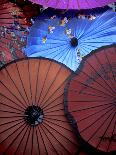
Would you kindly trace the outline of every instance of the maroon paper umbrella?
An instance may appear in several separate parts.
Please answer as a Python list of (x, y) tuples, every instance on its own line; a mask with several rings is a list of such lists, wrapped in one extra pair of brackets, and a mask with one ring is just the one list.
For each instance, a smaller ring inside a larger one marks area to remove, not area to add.
[(56, 62), (48, 59), (42, 58), (36, 59), (32, 58), (30, 59), (24, 59), (16, 61), (4, 66), (0, 71), (0, 155), (74, 155), (78, 150), (79, 146), (71, 127), (66, 118), (64, 112), (64, 102), (63, 104), (64, 87), (67, 82), (67, 77), (71, 74), (71, 70), (70, 70), (63, 65)]
[(81, 136), (84, 140), (88, 146), (92, 146), (92, 149), (101, 151), (102, 152), (111, 152), (116, 151), (116, 47), (115, 45), (113, 46), (109, 46), (101, 48), (97, 51), (93, 52), (83, 59), (82, 63), (80, 67), (76, 72), (76, 74), (71, 77), (71, 79), (66, 89), (65, 109), (67, 112), (68, 118), (70, 118), (72, 122), (72, 125), (77, 124), (78, 130)]
[(26, 37), (28, 33), (27, 30), (27, 26), (25, 22), (25, 17), (19, 8), (15, 5), (11, 3), (7, 3), (7, 2), (3, 0), (0, 5), (0, 67), (4, 64), (15, 59), (24, 57), (24, 54), (22, 52), (23, 47), (25, 47), (26, 43)]

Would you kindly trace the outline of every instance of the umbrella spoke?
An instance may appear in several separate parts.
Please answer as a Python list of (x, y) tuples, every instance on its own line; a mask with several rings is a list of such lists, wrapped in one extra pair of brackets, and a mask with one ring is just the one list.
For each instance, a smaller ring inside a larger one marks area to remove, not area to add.
[(80, 91), (80, 93), (84, 91), (83, 90), (87, 89), (88, 88), (90, 88), (97, 91), (102, 93), (103, 94), (107, 95), (113, 98), (114, 96), (111, 94), (109, 94), (103, 91), (89, 85), (81, 82), (77, 80), (74, 80), (74, 82), (77, 82), (81, 84), (82, 85), (86, 86), (86, 88), (85, 88)]
[(41, 131), (40, 132), (41, 126), (39, 126), (38, 129), (43, 143), (46, 153), (46, 155), (48, 155), (48, 152), (43, 138)]
[[(7, 74), (15, 87), (19, 93), (23, 100), (26, 105), (26, 102), (23, 96), (22, 95), (22, 94), (19, 90), (15, 82), (16, 81), (12, 81), (14, 80), (12, 79), (10, 74), (6, 67), (5, 68), (5, 72), (6, 70)], [(21, 104), (25, 107), (26, 107), (22, 102)]]
[[(43, 107), (46, 103), (46, 101), (44, 101), (49, 91), (53, 85), (57, 78), (59, 73), (61, 72), (62, 68), (62, 66), (60, 66), (60, 67), (54, 78), (54, 79), (48, 88), (40, 104), (43, 104), (41, 106)], [(49, 68), (47, 73), (48, 75), (49, 70)], [(38, 103), (40, 99), (40, 98), (39, 96)], [(49, 99), (48, 97), (47, 102)], [(45, 80), (44, 83), (45, 85)], [(47, 75), (46, 76), (47, 78)], [(42, 92), (42, 91), (41, 90), (41, 92)], [(51, 96), (52, 96), (52, 95), (51, 94)]]
[[(45, 134), (53, 149), (53, 148), (57, 155), (59, 155), (59, 153), (57, 152), (56, 148), (53, 145), (46, 133), (44, 130), (45, 127), (42, 124), (41, 128), (44, 133)], [(43, 127), (42, 127), (43, 126)], [(43, 128), (44, 127), (44, 128)]]
[(110, 90), (108, 89), (101, 84), (101, 83), (97, 81), (93, 78), (83, 71), (82, 72), (82, 73), (89, 77), (91, 79), (103, 88), (108, 91)]
[[(25, 112), (17, 108), (11, 106), (4, 103), (0, 102), (1, 105), (6, 106), (9, 108), (17, 110), (21, 112)], [(17, 105), (17, 104), (16, 103), (16, 105)], [(21, 108), (22, 108), (22, 107), (21, 106)]]
[(71, 111), (72, 112), (77, 112), (85, 110), (88, 110), (101, 107), (107, 105), (111, 104), (112, 106), (112, 103), (106, 103), (108, 104), (103, 104), (94, 106), (90, 106), (86, 108), (77, 109), (76, 111), (76, 109)]
[(62, 128), (70, 132), (72, 132), (72, 130), (70, 129), (68, 129), (63, 126), (59, 125), (54, 122), (49, 120), (44, 120), (48, 123), (50, 123)]
[[(63, 87), (63, 85), (66, 83), (67, 79), (66, 79), (60, 84), (60, 86), (54, 91), (54, 93), (49, 96), (46, 101), (43, 102), (42, 106), (44, 106), (45, 104), (48, 103), (48, 101), (51, 99), (52, 96), (55, 95), (59, 91), (59, 89)], [(44, 107), (43, 108), (44, 108)]]
[[(26, 92), (22, 79), (19, 71), (17, 63), (16, 62), (16, 66), (20, 80), (24, 91), (28, 102), (29, 104), (29, 99)], [(27, 103), (26, 105), (28, 105)]]
[(33, 129), (32, 134), (32, 142), (31, 151), (31, 155), (33, 154), (33, 146), (34, 136), (34, 132), (35, 128), (33, 127), (32, 131)]
[[(104, 133), (101, 138), (100, 142), (98, 143), (97, 148), (99, 147), (107, 131), (111, 124), (113, 120), (116, 115), (115, 111), (114, 114), (106, 129)], [(108, 116), (107, 119), (109, 118)]]
[(37, 142), (38, 147), (38, 151), (39, 155), (40, 155), (40, 151), (39, 140), (37, 132), (37, 129), (35, 127), (36, 132)]
[[(110, 112), (112, 112), (108, 115), (110, 116), (112, 114), (113, 108), (113, 107), (109, 109), (111, 110), (108, 110), (99, 117), (93, 122), (88, 126), (79, 132), (81, 133), (88, 129), (89, 128), (95, 123), (101, 119), (102, 119), (102, 117), (109, 113)], [(103, 125), (105, 122), (104, 120)], [(107, 119), (106, 118), (106, 120), (107, 120)]]
[(46, 124), (45, 126), (43, 123), (43, 125), (46, 129), (54, 138), (60, 145), (69, 155), (70, 153), (67, 149), (66, 147), (65, 149), (65, 147), (53, 134), (50, 130), (48, 130), (46, 126), (49, 126)]
[(112, 106), (113, 107), (112, 103), (111, 105), (100, 110), (84, 118), (78, 121), (80, 122), (89, 118), (92, 116), (93, 116), (102, 112), (110, 108), (110, 110)]
[[(64, 94), (62, 94), (56, 98), (55, 99), (50, 101), (51, 102), (46, 102), (46, 104), (45, 102), (46, 106), (42, 106), (43, 109), (46, 110), (46, 108), (50, 106), (53, 102), (58, 101), (56, 100), (64, 96), (62, 95)], [(51, 97), (52, 97), (52, 96), (51, 95)]]
[(22, 137), (16, 150), (14, 153), (14, 155), (16, 155), (18, 151), (18, 149), (19, 149), (24, 138), (26, 134), (29, 129), (29, 126), (28, 126)]
[[(3, 154), (3, 155), (7, 154), (6, 153), (13, 144), (13, 142), (14, 144), (16, 140), (21, 134), (26, 127), (28, 125), (23, 126), (25, 127), (21, 126), (22, 127), (24, 128), (18, 133), (18, 134), (12, 141), (9, 146), (8, 146)], [(23, 125), (24, 125), (24, 124), (23, 123)]]
[[(8, 129), (3, 131), (2, 133), (12, 128), (12, 127), (16, 127), (15, 126), (22, 123), (23, 122), (24, 122), (21, 126), (16, 129), (14, 130), (16, 131), (14, 131), (3, 140), (2, 139), (2, 143), (1, 141), (0, 144), (1, 144), (5, 141), (11, 136), (14, 134), (15, 134), (15, 132), (19, 130), (25, 123), (24, 121), (21, 122), (16, 124)], [(1, 133), (0, 132), (0, 134), (1, 134)]]
[(69, 139), (57, 130), (50, 125), (46, 122), (44, 122), (45, 125), (50, 127), (52, 129), (59, 134), (64, 138), (72, 144), (75, 145), (77, 144), (74, 143)]
[(11, 94), (19, 101), (19, 104), (20, 102), (23, 106), (23, 104), (19, 98), (18, 99), (16, 95), (12, 93), (13, 92), (9, 90), (11, 89), (7, 88), (7, 86), (5, 86), (3, 82), (0, 81), (0, 82), (9, 92)]
[[(113, 90), (113, 84), (112, 87), (106, 81), (101, 75), (100, 76), (104, 81), (106, 84), (109, 87), (113, 94), (115, 94), (115, 91)], [(101, 64), (101, 62), (99, 61), (99, 59), (96, 54), (93, 55), (96, 57), (96, 59), (98, 62), (100, 64), (106, 75), (108, 74), (106, 72), (102, 64)], [(97, 71), (95, 70), (97, 74)], [(95, 68), (94, 68), (95, 69)]]
[(112, 142), (112, 138), (115, 134), (116, 123), (115, 121), (112, 133), (111, 138), (109, 141), (109, 145), (108, 146), (107, 151), (109, 151), (110, 146)]
[[(40, 94), (38, 99), (37, 103), (40, 101), (41, 97), (42, 94), (44, 89), (45, 85), (48, 75), (49, 71), (50, 73), (51, 64), (52, 66), (52, 61), (51, 61), (48, 67), (44, 80)], [(39, 103), (39, 107), (41, 104), (42, 103)], [(45, 98), (45, 97), (44, 96), (44, 98)]]
[(66, 120), (57, 119), (52, 117), (47, 116), (47, 117), (44, 118), (44, 120), (50, 120), (62, 122), (66, 123), (68, 121)]
[(46, 112), (53, 109), (54, 108), (62, 104), (62, 102), (61, 102), (57, 104), (52, 106), (53, 107), (46, 108), (48, 109), (44, 108), (46, 109), (42, 108), (45, 110), (43, 111)]
[(26, 142), (23, 153), (23, 155), (25, 155), (26, 148), (28, 143), (28, 141), (30, 134), (31, 128), (31, 126), (27, 137)]
[(26, 110), (24, 108), (24, 107), (21, 106), (6, 96), (4, 96), (4, 95), (0, 93), (0, 97), (1, 96), (7, 99), (13, 103), (15, 104), (22, 109)]
[(4, 123), (0, 124), (0, 126), (3, 126), (7, 124), (11, 124), (18, 121), (22, 120), (22, 118), (20, 119), (16, 119), (18, 120), (11, 121)]
[(37, 70), (37, 74), (36, 85), (35, 98), (35, 102), (37, 106), (37, 101), (36, 103), (37, 99), (37, 90), (38, 86), (37, 88), (38, 84), (38, 78), (40, 74), (40, 66), (41, 62), (40, 64), (41, 60), (40, 59), (38, 65)]

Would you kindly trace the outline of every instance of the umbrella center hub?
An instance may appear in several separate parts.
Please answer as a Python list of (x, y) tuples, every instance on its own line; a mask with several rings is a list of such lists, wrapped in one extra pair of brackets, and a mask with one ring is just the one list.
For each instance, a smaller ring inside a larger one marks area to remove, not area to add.
[(70, 42), (72, 47), (74, 47), (78, 46), (78, 39), (76, 37), (72, 37), (74, 38), (71, 38)]
[(43, 119), (44, 116), (43, 111), (39, 106), (36, 106), (32, 105), (34, 106), (29, 106), (25, 111), (25, 115), (26, 115), (25, 119), (28, 124), (32, 126), (35, 126), (41, 123), (42, 123)]

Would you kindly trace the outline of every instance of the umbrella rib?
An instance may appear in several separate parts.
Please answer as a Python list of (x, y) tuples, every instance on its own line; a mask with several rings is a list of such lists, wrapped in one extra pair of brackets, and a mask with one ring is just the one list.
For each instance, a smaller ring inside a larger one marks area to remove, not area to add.
[(108, 153), (110, 146), (112, 142), (112, 137), (113, 137), (116, 126), (116, 121), (115, 121), (112, 133), (111, 140), (110, 138), (109, 142), (107, 150)]
[[(71, 154), (64, 146), (53, 134), (50, 130), (48, 130), (46, 126), (43, 124), (43, 125), (50, 134), (54, 137), (54, 138), (60, 145), (65, 151)], [(69, 139), (68, 138), (68, 140), (69, 140)]]
[(37, 128), (35, 128), (36, 132), (37, 142), (39, 155), (40, 155), (40, 149), (38, 136), (37, 132)]
[[(43, 143), (46, 153), (46, 155), (48, 155), (48, 152), (44, 141), (43, 137), (39, 128), (39, 127), (38, 125), (38, 129)], [(41, 126), (40, 127), (41, 129)]]
[[(104, 98), (108, 99), (109, 98), (105, 96), (97, 95), (93, 93), (91, 93), (81, 92), (80, 94), (93, 96), (98, 97)], [(71, 90), (68, 90), (74, 92), (78, 94), (78, 90), (69, 89)]]
[[(114, 109), (112, 107), (109, 112), (109, 110), (107, 111), (99, 117), (92, 123), (88, 126), (79, 132), (81, 133), (85, 131), (86, 129), (90, 128), (93, 124), (97, 122), (102, 118), (104, 117), (102, 116), (104, 116), (110, 112), (110, 111)], [(112, 114), (112, 113), (111, 112), (111, 114)]]
[[(53, 48), (48, 48), (40, 51), (42, 52), (39, 53), (43, 52), (47, 51), (45, 50), (49, 51), (51, 50), (49, 49), (54, 49), (55, 48), (56, 49), (56, 47), (51, 47)], [(60, 50), (56, 50), (54, 51), (50, 52), (49, 55), (52, 54), (56, 53), (56, 52)], [(33, 54), (34, 53), (30, 54), (33, 55)], [(56, 57), (58, 55), (57, 53)], [(61, 46), (56, 46), (59, 47)], [(60, 52), (59, 51), (59, 53), (60, 53)]]
[[(52, 60), (49, 64), (48, 68), (47, 69), (47, 70), (43, 83), (41, 91), (38, 99), (37, 103), (40, 101), (42, 93), (44, 89), (47, 78), (50, 71), (50, 69), (52, 65)], [(40, 102), (39, 105), (40, 106), (42, 102)]]
[[(51, 145), (55, 151), (57, 155), (59, 155), (59, 154), (53, 145), (46, 133), (42, 127), (41, 125), (42, 132), (43, 131)], [(44, 127), (44, 126), (43, 125), (43, 127)]]
[(88, 143), (100, 129), (102, 126), (103, 128), (104, 123), (107, 121), (110, 116), (111, 116), (112, 112), (110, 114), (104, 121), (97, 129), (88, 140)]
[(115, 75), (114, 74), (111, 63), (110, 62), (106, 52), (105, 51), (104, 49), (104, 55), (105, 55), (108, 62), (111, 69), (112, 73), (115, 83), (116, 83)]
[(38, 79), (40, 72), (40, 63), (41, 65), (40, 61), (42, 60), (39, 60), (37, 70), (37, 74), (36, 85), (35, 98), (35, 102), (37, 106), (37, 101), (36, 103), (37, 99), (37, 93), (38, 83)]
[[(102, 91), (103, 90), (100, 90), (91, 86), (81, 82), (77, 80), (72, 80), (75, 82), (77, 82), (87, 87), (98, 91), (98, 92), (102, 92), (101, 93), (109, 96), (113, 98), (114, 96)], [(81, 93), (86, 89), (88, 88), (85, 88), (81, 90), (80, 93)]]
[(3, 133), (16, 126), (19, 124), (22, 124), (20, 123), (25, 122), (23, 121), (25, 120), (21, 121), (18, 123), (17, 123), (14, 125), (8, 128), (1, 132), (0, 133), (1, 135)]
[[(56, 81), (57, 77), (60, 72), (62, 68), (62, 65), (56, 74), (55, 78), (54, 79), (51, 84), (47, 90), (47, 91), (44, 96), (41, 102), (42, 103), (47, 95), (54, 82)], [(46, 105), (45, 104), (45, 102), (44, 102), (42, 106)], [(55, 58), (54, 56), (53, 58)], [(68, 47), (68, 49), (69, 49), (69, 48)], [(64, 61), (64, 60), (63, 59), (63, 61)], [(38, 101), (39, 101), (39, 100), (38, 99)]]
[(82, 119), (77, 122), (80, 122), (86, 119), (90, 118), (90, 117), (100, 113), (100, 112), (104, 112), (103, 111), (108, 109), (114, 106), (112, 105), (109, 106), (104, 108), (88, 116), (83, 118), (84, 119)]
[[(0, 93), (0, 95), (7, 99), (13, 103), (18, 106), (24, 110), (25, 110), (25, 109), (16, 103), (12, 100), (6, 96), (4, 96), (4, 95)], [(1, 102), (0, 101), (0, 103), (1, 103)]]
[[(113, 120), (116, 115), (116, 113), (114, 113), (114, 114), (106, 129), (103, 135), (100, 140), (100, 141), (97, 146), (97, 149), (99, 147), (105, 135), (111, 124)], [(108, 116), (107, 120), (109, 118)], [(111, 114), (112, 114), (112, 113), (111, 112)]]
[(33, 126), (32, 137), (32, 144), (31, 151), (31, 155), (33, 155), (33, 146), (34, 134), (34, 130), (35, 128)]
[(54, 108), (60, 105), (61, 104), (63, 103), (61, 102), (53, 106), (48, 108), (49, 109), (44, 109), (44, 113), (45, 112)]
[[(24, 91), (28, 102), (29, 104), (29, 101), (25, 88), (21, 77), (17, 63), (16, 61), (16, 66), (20, 80)], [(26, 104), (27, 106), (29, 105), (27, 104)]]
[[(48, 102), (46, 101), (45, 104), (41, 106), (43, 109), (46, 109), (52, 103), (61, 97), (61, 96), (63, 96), (63, 94), (61, 94), (61, 95), (54, 99), (55, 99), (50, 101), (50, 102)], [(52, 96), (49, 99), (51, 99), (52, 98)], [(48, 100), (49, 101), (49, 100)], [(48, 103), (48, 104), (47, 104)], [(46, 105), (45, 104), (46, 104)], [(45, 106), (44, 105), (45, 105)]]
[[(93, 55), (96, 57), (96, 58), (98, 62), (101, 66), (105, 73), (107, 76), (107, 74), (103, 66), (100, 62), (96, 54)], [(112, 88), (106, 81), (102, 76), (100, 76), (104, 81), (107, 85), (112, 91), (115, 95), (115, 92)], [(97, 71), (96, 72), (97, 74)]]
[[(46, 104), (47, 102), (48, 104), (48, 102), (51, 98), (63, 85), (67, 80), (67, 78), (54, 92), (52, 95), (50, 95), (48, 99), (44, 102), (42, 106)], [(47, 106), (43, 107), (44, 108)], [(49, 102), (49, 104), (50, 104), (50, 103)]]
[[(25, 128), (26, 126), (25, 124), (24, 128), (23, 126), (25, 123), (20, 127), (23, 127), (23, 128), (15, 138), (13, 139), (9, 146), (8, 146), (3, 154), (3, 155), (7, 154), (6, 153), (13, 144), (15, 141), (19, 136)], [(17, 132), (19, 130), (18, 128)]]
[(19, 102), (20, 103), (24, 106), (20, 99), (19, 98), (18, 99), (16, 95), (12, 93), (13, 92), (9, 90), (11, 89), (7, 88), (7, 86), (5, 86), (5, 85), (1, 80), (0, 82), (9, 92), (11, 94), (16, 98)]
[(95, 81), (95, 79), (88, 75), (86, 72), (82, 71), (80, 71), (89, 77), (91, 79), (102, 87), (106, 90), (109, 91), (108, 89), (107, 89), (101, 84), (97, 81)]
[[(6, 67), (5, 68), (5, 69), (9, 77), (17, 90), (25, 103), (26, 103), (25, 98), (24, 100), (23, 96), (16, 85), (16, 84), (11, 77)], [(24, 103), (23, 106), (25, 107)]]
[(67, 120), (61, 120), (53, 118), (51, 118), (48, 116), (43, 119), (47, 120), (51, 120), (50, 119), (54, 121), (58, 121), (67, 123)]
[(61, 97), (63, 97), (63, 94), (62, 94), (56, 98), (55, 99), (50, 101), (51, 102), (47, 102), (45, 103), (49, 103), (44, 106), (41, 107), (46, 110), (47, 107), (51, 105), (49, 104), (51, 104)]
[[(45, 49), (41, 50), (41, 52), (46, 51), (46, 50), (49, 51), (51, 49), (56, 49), (56, 47), (58, 47), (57, 48), (62, 46), (63, 45), (58, 45), (60, 46), (53, 47), (51, 48), (52, 47)], [(51, 53), (56, 53), (54, 52), (59, 51), (57, 50)], [(64, 45), (65, 45), (64, 43), (63, 46)], [(67, 45), (68, 44), (66, 44), (66, 45)]]
[[(5, 141), (17, 131), (26, 123), (24, 123), (14, 131), (12, 132), (13, 133), (9, 135), (1, 142), (0, 143), (1, 144)], [(19, 123), (15, 125), (15, 126), (22, 123), (23, 121)], [(5, 130), (4, 131), (5, 133)], [(6, 129), (6, 131), (7, 131), (7, 130)], [(3, 133), (3, 132), (2, 131), (2, 133)], [(0, 134), (1, 134), (1, 133), (0, 132)]]
[(31, 82), (30, 69), (29, 71), (30, 66), (29, 68), (30, 64), (29, 62), (31, 61), (28, 59), (28, 67), (27, 71), (28, 69), (29, 79), (29, 86), (31, 99), (32, 104), (33, 104), (32, 95), (32, 91)]
[(13, 109), (17, 110), (21, 112), (25, 112), (21, 110), (11, 106), (3, 103), (1, 101), (0, 104), (1, 104), (10, 108)]
[(31, 127), (30, 128), (26, 142), (23, 153), (23, 155), (25, 155), (25, 153), (28, 141), (30, 135)]
[(23, 136), (20, 141), (18, 146), (15, 152), (14, 151), (14, 155), (16, 155), (19, 148), (26, 134), (28, 129), (29, 129), (29, 126), (28, 126)]
[(108, 104), (103, 104), (95, 106), (93, 106), (86, 108), (75, 110), (69, 111), (71, 112), (75, 112), (80, 111), (93, 109), (99, 107), (106, 105), (113, 104), (111, 103), (106, 103)]
[[(60, 66), (60, 68), (56, 74), (54, 79), (47, 90), (46, 94), (44, 96), (42, 101), (40, 102), (42, 103), (47, 95), (54, 82), (55, 82), (59, 73), (62, 68), (62, 66)], [(45, 104), (41, 105), (44, 106), (44, 105)], [(51, 67), (51, 66), (50, 65), (50, 67)]]
[(0, 124), (0, 126), (4, 126), (4, 125), (16, 122), (22, 120), (22, 118), (20, 119), (16, 119), (18, 120), (11, 121), (4, 123)]
[(44, 122), (45, 125), (50, 127), (52, 129), (59, 134), (68, 141), (72, 144), (75, 145), (75, 143), (74, 143), (61, 133), (54, 128), (48, 124), (49, 123)]
[(17, 114), (22, 114), (20, 113), (19, 113), (11, 111), (4, 110), (0, 110), (0, 112), (12, 113)]
[(72, 133), (72, 132), (71, 128), (70, 130), (64, 127), (53, 122), (49, 120), (44, 120), (47, 122), (53, 124), (66, 130)]
[(46, 112), (46, 114), (48, 114), (52, 112), (64, 111), (64, 108), (60, 108), (62, 109), (58, 109)]

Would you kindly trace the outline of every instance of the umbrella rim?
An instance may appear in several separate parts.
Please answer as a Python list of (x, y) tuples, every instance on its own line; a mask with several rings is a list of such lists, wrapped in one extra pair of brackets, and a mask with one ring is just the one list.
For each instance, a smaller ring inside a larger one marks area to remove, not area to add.
[(5, 68), (11, 64), (25, 60), (33, 60), (31, 59), (38, 60), (46, 60), (51, 61), (64, 67), (70, 71), (72, 75), (74, 72), (73, 70), (72, 70), (64, 64), (53, 59), (47, 58), (40, 56), (38, 57), (27, 57), (16, 59), (5, 64), (0, 68), (0, 71)]
[(81, 146), (83, 147), (85, 151), (92, 155), (93, 155), (94, 152), (94, 155), (112, 155), (112, 154), (114, 155), (115, 153), (115, 151), (108, 152), (104, 152), (101, 150), (99, 150), (95, 148), (85, 140), (84, 140), (80, 134), (78, 129), (78, 125), (75, 120), (71, 113), (68, 110), (68, 101), (67, 103), (68, 90), (71, 82), (74, 78), (74, 77), (79, 75), (81, 71), (84, 67), (84, 64), (88, 58), (96, 53), (100, 52), (102, 50), (114, 47), (115, 48), (116, 48), (116, 44), (113, 44), (109, 45), (103, 46), (90, 52), (90, 53), (83, 57), (83, 58), (79, 66), (75, 72), (69, 76), (68, 81), (64, 89), (64, 108), (65, 114), (68, 120), (68, 121), (72, 127), (73, 131), (77, 137), (78, 138), (79, 138)]

